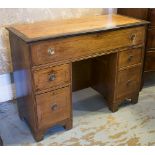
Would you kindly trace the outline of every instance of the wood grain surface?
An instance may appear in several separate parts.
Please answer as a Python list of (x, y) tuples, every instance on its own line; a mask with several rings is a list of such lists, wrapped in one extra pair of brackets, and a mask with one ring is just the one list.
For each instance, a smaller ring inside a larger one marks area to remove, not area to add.
[(38, 22), (30, 24), (15, 25), (11, 27), (8, 27), (9, 30), (14, 32), (24, 40), (28, 42), (45, 39), (46, 38), (53, 38), (68, 35), (72, 35), (77, 34), (90, 32), (97, 31), (115, 29), (123, 27), (139, 25), (142, 24), (147, 23), (146, 21), (138, 20), (136, 19), (123, 16), (114, 14), (110, 15), (102, 15), (85, 17), (81, 18), (64, 20), (54, 21), (48, 21)]

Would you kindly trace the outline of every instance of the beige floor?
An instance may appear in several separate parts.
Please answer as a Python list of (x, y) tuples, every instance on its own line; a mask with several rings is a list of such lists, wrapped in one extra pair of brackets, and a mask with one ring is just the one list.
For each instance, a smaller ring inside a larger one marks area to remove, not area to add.
[(103, 98), (93, 90), (89, 88), (73, 93), (73, 114), (74, 112), (73, 121), (73, 129), (66, 131), (61, 127), (57, 126), (51, 129), (47, 132), (43, 141), (36, 143), (33, 138), (29, 129), (25, 123), (18, 118), (16, 104), (6, 103), (0, 103), (0, 135), (2, 136), (5, 145), (155, 145), (155, 84), (150, 86), (145, 86), (143, 90), (141, 91), (138, 104), (134, 105), (129, 104), (121, 106), (118, 112), (114, 113), (110, 112), (104, 102)]

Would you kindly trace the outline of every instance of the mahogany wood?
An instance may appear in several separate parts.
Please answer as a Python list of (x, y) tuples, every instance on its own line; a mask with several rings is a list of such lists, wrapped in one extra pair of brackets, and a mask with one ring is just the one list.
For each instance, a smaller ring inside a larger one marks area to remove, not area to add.
[(153, 28), (152, 28), (148, 30), (147, 41), (146, 47), (147, 51), (154, 50), (155, 50), (155, 27)]
[(114, 53), (114, 54), (107, 55), (100, 57), (96, 58), (93, 62), (92, 68), (93, 67), (92, 75), (92, 79), (91, 83), (92, 87), (93, 88), (103, 95), (107, 102), (107, 104), (110, 110), (114, 112), (115, 111), (119, 108), (116, 106), (115, 105), (115, 92), (117, 88), (116, 87), (117, 68), (118, 54), (119, 53)]
[(87, 60), (77, 61), (73, 63), (72, 64), (73, 69), (72, 72), (72, 90), (74, 91), (86, 88), (90, 86), (91, 86), (91, 81), (92, 65), (92, 59), (85, 59)]
[[(148, 22), (118, 15), (106, 16), (99, 16), (53, 22), (42, 22), (38, 23), (13, 26), (9, 28), (10, 43), (14, 70), (14, 76), (16, 87), (19, 116), (27, 120), (36, 141), (40, 141), (49, 127), (59, 124), (68, 129), (72, 129), (72, 91), (90, 86), (95, 89), (105, 97), (108, 106), (111, 111), (116, 111), (121, 103), (126, 100), (137, 104), (141, 77), (141, 72), (143, 64), (145, 33), (145, 26)], [(132, 54), (132, 60), (127, 61)], [(131, 80), (131, 83), (127, 82)]]
[(70, 93), (70, 87), (66, 87), (61, 89), (60, 89), (41, 94), (36, 96), (37, 107), (38, 119), (38, 128), (41, 129), (46, 129), (53, 125), (57, 124), (56, 123), (69, 118), (71, 117), (71, 110)]
[(34, 83), (36, 91), (41, 91), (43, 89), (47, 89), (51, 87), (54, 87), (65, 84), (70, 83), (71, 77), (70, 79), (71, 75), (70, 71), (71, 69), (69, 64), (64, 64), (64, 65), (49, 67), (45, 69), (43, 69), (37, 70), (33, 72)]
[(147, 51), (146, 56), (145, 68), (146, 72), (154, 71), (155, 67), (155, 62), (154, 64), (155, 60), (155, 56), (154, 51)]
[(113, 15), (105, 15), (91, 16), (80, 18), (76, 18), (67, 20), (49, 21), (45, 21), (28, 24), (22, 24), (14, 25), (10, 27), (8, 27), (9, 31), (11, 31), (21, 38), (26, 42), (30, 42), (48, 39), (73, 35), (76, 35), (89, 33), (101, 31), (113, 30), (117, 29), (130, 27), (142, 25), (146, 24), (146, 21), (139, 20), (132, 18), (130, 18), (119, 15), (111, 14)]
[(145, 19), (150, 21), (150, 26), (153, 27), (155, 26), (155, 9), (151, 8), (153, 9), (148, 9), (148, 19)]
[(121, 68), (129, 66), (140, 63), (142, 60), (142, 49), (140, 48), (136, 48), (138, 49), (130, 49), (125, 51), (125, 52), (123, 51), (119, 53), (118, 67), (121, 69)]
[(37, 117), (35, 99), (33, 87), (33, 83), (31, 71), (31, 65), (29, 48), (28, 44), (25, 43), (22, 39), (18, 37), (14, 34), (13, 33), (9, 33), (10, 44), (11, 48), (11, 52), (13, 64), (13, 68), (14, 72), (13, 74), (14, 76), (14, 80), (16, 87), (17, 104), (19, 112), (19, 115), (21, 119), (25, 118), (28, 122), (30, 127), (31, 127), (33, 133), (35, 133), (37, 131), (36, 120), (37, 122)]
[[(37, 65), (55, 62), (56, 61), (70, 60), (73, 61), (76, 59), (90, 55), (102, 52), (102, 53), (106, 50), (116, 49), (117, 48), (136, 45), (141, 44), (144, 42), (144, 36), (145, 30), (144, 32), (144, 27), (138, 27), (136, 28), (130, 28), (116, 31), (106, 32), (102, 32), (98, 33), (79, 36), (70, 37), (68, 38), (64, 38), (46, 41), (35, 43), (31, 45), (32, 57), (32, 61), (33, 65)], [(48, 50), (48, 49), (52, 48), (55, 52), (53, 55), (49, 55)], [(110, 41), (113, 39), (113, 42)]]
[(128, 16), (137, 18), (149, 21), (150, 23), (147, 30), (148, 32), (146, 40), (146, 48), (145, 63), (144, 72), (150, 72), (155, 71), (155, 9), (153, 8), (150, 9), (146, 8), (120, 8), (119, 10), (118, 8), (118, 13), (123, 15), (127, 15)]
[(118, 14), (125, 15), (131, 17), (133, 17), (138, 19), (147, 20), (148, 18), (148, 8), (118, 8), (117, 11)]
[(137, 65), (136, 67), (132, 67), (128, 69), (120, 71), (119, 70), (117, 81), (117, 88), (116, 99), (125, 98), (126, 98), (126, 95), (130, 94), (132, 92), (138, 92), (140, 88), (139, 86), (140, 86), (141, 70), (141, 66)]

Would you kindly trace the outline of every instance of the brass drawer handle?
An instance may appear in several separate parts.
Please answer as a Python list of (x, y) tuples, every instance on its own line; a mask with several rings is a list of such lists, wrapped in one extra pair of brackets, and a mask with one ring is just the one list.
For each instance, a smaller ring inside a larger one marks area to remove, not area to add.
[(56, 111), (58, 109), (58, 105), (57, 104), (53, 104), (51, 107), (52, 112), (53, 111)]
[(48, 48), (48, 54), (50, 55), (54, 55), (55, 53), (55, 52), (54, 48)]
[(130, 55), (128, 58), (129, 63), (133, 58), (133, 55)]
[(57, 74), (54, 73), (50, 74), (49, 79), (49, 81), (54, 81), (56, 79), (56, 75)]
[(132, 81), (130, 80), (128, 80), (126, 84), (128, 87)]
[(136, 34), (131, 34), (130, 39), (132, 41), (134, 41), (136, 37)]
[(126, 98), (125, 101), (128, 102), (132, 102), (132, 99), (130, 98)]

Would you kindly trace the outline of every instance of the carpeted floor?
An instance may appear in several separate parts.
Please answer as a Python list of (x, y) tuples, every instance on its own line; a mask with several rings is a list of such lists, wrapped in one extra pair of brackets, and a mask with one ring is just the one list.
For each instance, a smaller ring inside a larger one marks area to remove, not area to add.
[(134, 105), (130, 104), (124, 105), (121, 106), (118, 112), (114, 113), (110, 112), (104, 102), (103, 97), (96, 93), (93, 89), (89, 88), (73, 93), (73, 129), (66, 131), (61, 127), (57, 126), (51, 129), (47, 132), (43, 141), (36, 143), (33, 138), (29, 129), (25, 123), (19, 119), (17, 112), (16, 104), (8, 103), (0, 103), (0, 134), (2, 137), (5, 145), (113, 145), (155, 145), (155, 85), (153, 85), (148, 87), (146, 85), (142, 91), (141, 91), (138, 104)]

